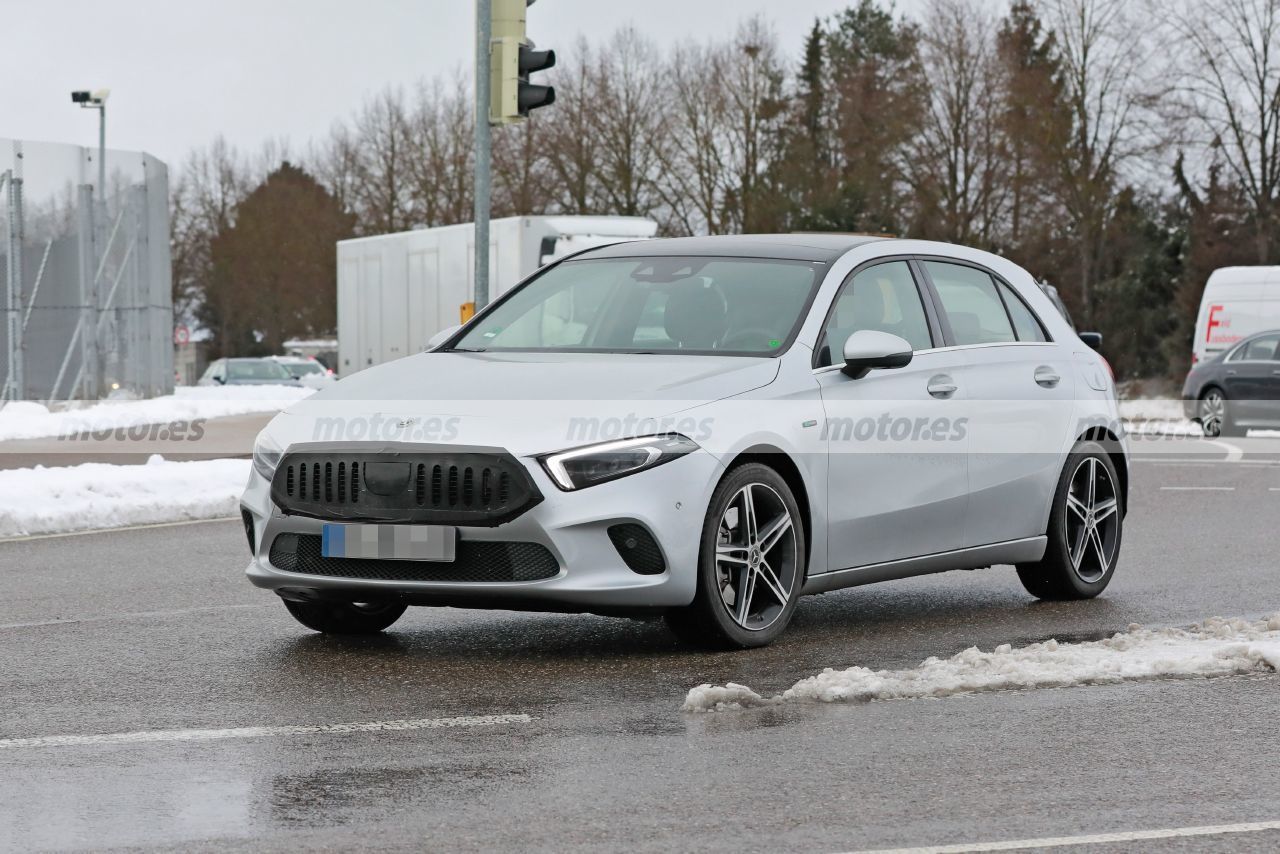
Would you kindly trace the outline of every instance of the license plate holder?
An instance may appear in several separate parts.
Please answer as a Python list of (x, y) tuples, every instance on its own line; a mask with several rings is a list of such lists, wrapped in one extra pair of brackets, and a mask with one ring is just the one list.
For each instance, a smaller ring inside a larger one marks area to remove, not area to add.
[(336, 558), (453, 562), (456, 558), (457, 528), (452, 526), (366, 524), (324, 523), (322, 533), (322, 556)]

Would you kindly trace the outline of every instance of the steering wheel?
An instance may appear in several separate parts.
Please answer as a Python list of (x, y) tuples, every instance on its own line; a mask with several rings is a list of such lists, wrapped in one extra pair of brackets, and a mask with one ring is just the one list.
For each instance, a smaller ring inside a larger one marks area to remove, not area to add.
[(717, 349), (730, 351), (739, 350), (760, 350), (773, 349), (768, 346), (770, 341), (776, 340), (777, 337), (772, 330), (761, 327), (752, 327), (731, 332), (722, 339)]

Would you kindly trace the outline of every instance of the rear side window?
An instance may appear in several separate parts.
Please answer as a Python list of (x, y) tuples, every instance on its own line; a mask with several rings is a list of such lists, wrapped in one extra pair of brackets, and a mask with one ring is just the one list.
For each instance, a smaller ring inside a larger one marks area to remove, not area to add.
[(996, 283), (1012, 321), (1018, 340), (1024, 342), (1047, 342), (1047, 337), (1041, 324), (1033, 312), (1022, 300), (1012, 287), (1000, 281)]
[(1015, 342), (1017, 338), (994, 281), (988, 274), (974, 268), (941, 262), (925, 261), (925, 265), (938, 293), (957, 345), (965, 345)]

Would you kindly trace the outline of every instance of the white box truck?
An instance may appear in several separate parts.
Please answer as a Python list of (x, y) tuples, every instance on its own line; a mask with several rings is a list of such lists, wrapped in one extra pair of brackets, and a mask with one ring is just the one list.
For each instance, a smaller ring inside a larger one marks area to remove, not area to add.
[[(337, 302), (340, 376), (424, 350), (432, 335), (461, 321), (461, 306), (474, 301), (474, 225), (470, 223), (341, 241), (337, 245)], [(658, 227), (654, 221), (637, 217), (529, 216), (491, 220), (490, 230), (490, 299), (496, 298), (547, 263), (582, 249), (623, 241), (653, 238)]]
[(1255, 333), (1280, 329), (1280, 266), (1221, 268), (1212, 273), (1205, 287), (1198, 315), (1193, 351), (1193, 364), (1203, 363)]

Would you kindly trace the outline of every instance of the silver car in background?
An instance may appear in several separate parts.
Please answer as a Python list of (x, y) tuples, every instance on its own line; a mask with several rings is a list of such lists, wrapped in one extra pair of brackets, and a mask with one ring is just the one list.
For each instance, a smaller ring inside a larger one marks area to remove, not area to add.
[(999, 256), (943, 243), (830, 235), (681, 238), (595, 248), (547, 266), (426, 352), (359, 372), (281, 413), (260, 435), (242, 509), (252, 557), (249, 580), (278, 594), (298, 621), (323, 633), (381, 632), (413, 604), (577, 611), (616, 615), (662, 614), (682, 639), (728, 647), (763, 646), (783, 632), (801, 595), (933, 572), (1012, 564), (1027, 591), (1041, 599), (1094, 598), (1110, 583), (1119, 554), (1130, 470), (1111, 379), (1100, 356), (1081, 341), (1027, 272)]

